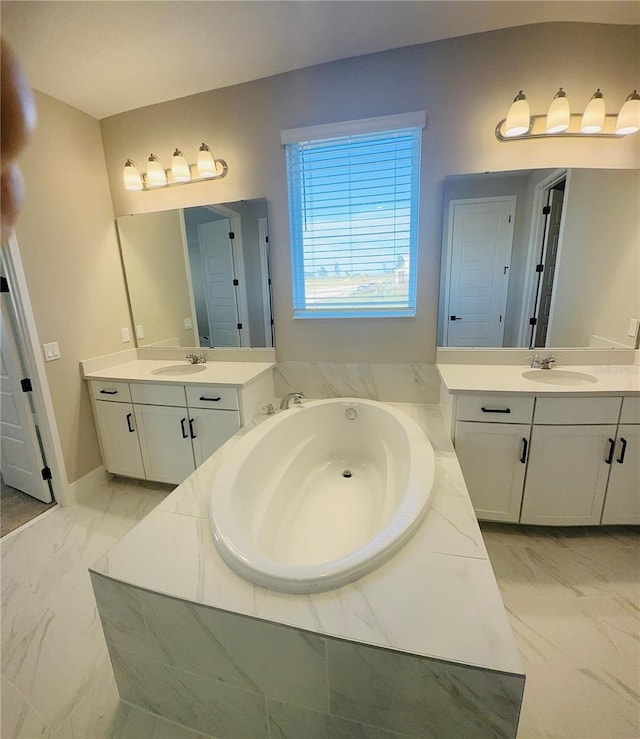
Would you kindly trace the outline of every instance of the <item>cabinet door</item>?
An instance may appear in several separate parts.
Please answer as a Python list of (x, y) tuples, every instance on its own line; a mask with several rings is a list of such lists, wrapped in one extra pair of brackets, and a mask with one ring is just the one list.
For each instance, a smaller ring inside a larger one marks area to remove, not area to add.
[(617, 441), (613, 458), (602, 517), (602, 524), (640, 524), (640, 425), (621, 424), (618, 430)]
[(456, 437), (455, 448), (476, 514), (479, 519), (494, 521), (517, 522), (519, 518), (527, 456), (527, 451), (530, 428), (529, 424), (509, 424), (466, 422), (458, 422), (456, 426)]
[(610, 467), (607, 461), (611, 458), (612, 448), (611, 439), (615, 439), (616, 425), (533, 426), (529, 459), (520, 522), (524, 524), (563, 525), (587, 525), (600, 523), (602, 508)]
[(238, 411), (228, 410), (198, 410), (190, 409), (190, 432), (192, 436), (194, 454), (196, 467), (200, 465), (220, 447), (226, 441), (240, 429), (240, 415)]
[(144, 405), (136, 405), (135, 410), (142, 453), (147, 479), (163, 482), (179, 484), (195, 469), (191, 440), (189, 432), (188, 411), (184, 408)]
[(105, 467), (109, 472), (137, 478), (145, 478), (145, 473), (136, 426), (136, 421), (133, 405), (129, 403), (96, 401), (95, 405), (97, 421), (104, 458)]

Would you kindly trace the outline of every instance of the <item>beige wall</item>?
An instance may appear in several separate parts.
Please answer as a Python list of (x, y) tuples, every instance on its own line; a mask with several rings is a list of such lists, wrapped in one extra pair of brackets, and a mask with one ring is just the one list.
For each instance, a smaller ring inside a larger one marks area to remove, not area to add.
[[(273, 272), (276, 345), (279, 360), (433, 362), (435, 357), (442, 211), (442, 181), (447, 174), (542, 167), (637, 167), (639, 158), (637, 139), (595, 141), (580, 139), (499, 143), (493, 134), (496, 123), (506, 112), (514, 94), (524, 87), (532, 104), (532, 113), (543, 113), (560, 84), (567, 90), (575, 107), (582, 110), (597, 85), (603, 89), (611, 107), (617, 109), (637, 82), (638, 56), (638, 30), (631, 27), (581, 24), (541, 24), (437, 42), (328, 64), (132, 111), (103, 120), (101, 124), (115, 211), (120, 214), (264, 196), (268, 198)], [(425, 109), (429, 120), (423, 139), (419, 244), (417, 317), (409, 319), (292, 320), (288, 219), (284, 153), (279, 142), (281, 129)], [(193, 161), (200, 141), (206, 141), (229, 165), (229, 174), (224, 180), (152, 192), (127, 193), (122, 186), (122, 169), (127, 156), (143, 164), (151, 151), (168, 163), (174, 146), (181, 146)]]
[(69, 482), (73, 482), (101, 464), (88, 393), (80, 376), (79, 360), (131, 347), (121, 342), (120, 327), (130, 327), (128, 310), (98, 122), (89, 116), (48, 96), (37, 93), (38, 126), (33, 140), (21, 160), (27, 188), (26, 202), (16, 232), (36, 322), (40, 343), (59, 342), (62, 358), (45, 365)]
[(634, 348), (634, 338), (627, 336), (629, 319), (640, 318), (640, 179), (638, 171), (622, 172), (574, 170), (570, 173), (563, 212), (567, 214), (563, 224), (552, 307), (553, 317), (549, 332), (550, 346), (588, 346), (591, 334)]
[(142, 325), (144, 336), (139, 343), (144, 346), (177, 337), (180, 346), (193, 346), (198, 344), (193, 329), (184, 329), (184, 318), (190, 318), (194, 326), (185, 256), (186, 245), (182, 215), (178, 209), (162, 213), (119, 217), (118, 229), (132, 311), (137, 326)]

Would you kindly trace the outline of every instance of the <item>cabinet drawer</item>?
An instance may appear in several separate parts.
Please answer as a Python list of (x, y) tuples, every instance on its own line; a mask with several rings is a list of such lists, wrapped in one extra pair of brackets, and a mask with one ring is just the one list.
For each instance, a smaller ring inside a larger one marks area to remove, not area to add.
[(635, 424), (640, 424), (640, 396), (628, 396), (623, 398), (622, 403), (622, 409), (620, 423)]
[(617, 423), (620, 410), (621, 398), (617, 397), (572, 398), (538, 397), (536, 403), (534, 424), (568, 425), (579, 424), (596, 424)]
[(139, 404), (172, 406), (177, 407), (186, 407), (186, 402), (184, 386), (180, 385), (170, 385), (131, 383), (131, 390), (132, 401)]
[(210, 408), (228, 410), (239, 410), (238, 395), (236, 388), (209, 385), (207, 386), (186, 386), (187, 403), (190, 408)]
[(507, 423), (530, 423), (532, 418), (534, 401), (533, 396), (481, 395), (459, 395), (457, 417), (461, 421), (477, 421)]
[(105, 400), (119, 402), (131, 402), (130, 388), (128, 383), (118, 381), (114, 382), (110, 381), (93, 380), (89, 381), (91, 394), (94, 399), (99, 400)]

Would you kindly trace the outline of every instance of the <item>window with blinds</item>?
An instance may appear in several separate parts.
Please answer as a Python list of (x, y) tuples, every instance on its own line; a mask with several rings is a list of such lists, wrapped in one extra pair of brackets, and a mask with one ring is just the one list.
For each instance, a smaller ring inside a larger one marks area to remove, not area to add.
[(294, 318), (414, 316), (416, 303), (416, 267), (421, 126), (390, 129), (286, 143), (293, 281)]

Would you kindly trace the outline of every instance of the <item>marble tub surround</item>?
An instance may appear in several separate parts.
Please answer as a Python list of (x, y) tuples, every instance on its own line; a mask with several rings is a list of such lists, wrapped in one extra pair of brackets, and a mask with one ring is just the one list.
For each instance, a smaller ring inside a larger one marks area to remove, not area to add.
[[(309, 595), (287, 595), (252, 585), (229, 569), (219, 556), (212, 541), (207, 518), (211, 482), (228, 445), (238, 442), (234, 437), (170, 495), (115, 547), (92, 566), (92, 577), (119, 688), (125, 700), (198, 731), (219, 736), (239, 736), (230, 726), (236, 720), (248, 721), (254, 736), (301, 736), (302, 727), (315, 727), (309, 736), (387, 735), (373, 732), (396, 732), (410, 737), (442, 735), (444, 716), (455, 716), (457, 735), (515, 736), (524, 679), (522, 666), (462, 476), (437, 407), (405, 406), (412, 416), (425, 422), (436, 453), (436, 492), (422, 525), (403, 549), (374, 572), (341, 589)], [(379, 687), (393, 675), (394, 684), (402, 685), (387, 711), (372, 712), (373, 703), (380, 703)], [(360, 680), (348, 686), (341, 677), (346, 663), (361, 663)], [(212, 718), (208, 699), (235, 710), (236, 719)], [(255, 643), (254, 656), (266, 652), (263, 660), (248, 659), (246, 647)], [(214, 650), (232, 660), (201, 659)], [(267, 654), (272, 645), (280, 644), (282, 653)], [(184, 701), (169, 698), (185, 693)], [(193, 685), (194, 674), (203, 682)]]
[(275, 395), (282, 396), (290, 392), (301, 391), (309, 398), (354, 397), (380, 401), (419, 404), (429, 404), (438, 402), (440, 390), (440, 379), (435, 365), (429, 364), (407, 363), (386, 364), (378, 363), (346, 363), (324, 362), (286, 361), (279, 362), (274, 372)]

